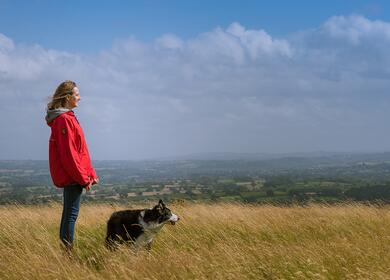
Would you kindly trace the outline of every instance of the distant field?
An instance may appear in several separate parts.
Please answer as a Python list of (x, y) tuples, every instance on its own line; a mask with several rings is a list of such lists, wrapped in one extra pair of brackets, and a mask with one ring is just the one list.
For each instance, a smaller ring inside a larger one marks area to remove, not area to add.
[(76, 230), (76, 247), (71, 260), (60, 251), (58, 236), (61, 205), (57, 204), (49, 206), (0, 206), (0, 279), (390, 279), (390, 206), (377, 207), (358, 204), (347, 204), (335, 206), (315, 205), (304, 207), (295, 206), (291, 207), (259, 206), (224, 203), (216, 204), (190, 204), (170, 205), (170, 208), (182, 218), (175, 226), (167, 225), (157, 237), (150, 252), (135, 252), (125, 247), (116, 252), (108, 252), (104, 247), (105, 223), (115, 208), (107, 204), (82, 206)]

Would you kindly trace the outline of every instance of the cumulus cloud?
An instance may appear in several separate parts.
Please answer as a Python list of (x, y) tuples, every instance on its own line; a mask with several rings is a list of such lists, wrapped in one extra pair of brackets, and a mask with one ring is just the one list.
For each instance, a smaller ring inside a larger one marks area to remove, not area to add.
[(286, 40), (274, 39), (268, 34), (263, 30), (247, 30), (242, 26), (238, 23), (232, 23), (226, 32), (238, 37), (240, 41), (242, 46), (246, 49), (250, 56), (254, 59), (258, 58), (262, 53), (267, 55), (272, 54), (278, 54), (287, 56), (291, 56), (292, 52), (291, 48)]
[(156, 40), (157, 46), (161, 46), (163, 48), (174, 50), (178, 50), (182, 49), (184, 44), (182, 40), (177, 36), (174, 34), (165, 34)]
[(337, 16), (330, 18), (323, 26), (324, 31), (328, 33), (332, 37), (339, 39), (344, 39), (355, 45), (359, 44), (364, 40), (390, 40), (390, 23), (385, 22), (377, 20), (375, 21), (371, 21), (363, 16), (355, 15), (349, 17)]
[(4, 35), (0, 33), (0, 48), (3, 52), (10, 51), (14, 49), (14, 44), (12, 40)]
[(330, 150), (389, 149), (385, 120), (389, 118), (387, 90), (389, 86), (390, 62), (388, 57), (390, 24), (382, 21), (373, 21), (359, 15), (332, 17), (316, 28), (296, 32), (285, 38), (276, 38), (262, 29), (250, 30), (236, 22), (225, 28), (219, 27), (186, 40), (174, 34), (163, 34), (150, 43), (143, 42), (132, 37), (114, 42), (111, 48), (94, 55), (73, 54), (59, 50), (50, 50), (40, 46), (15, 43), (12, 39), (0, 33), (0, 124), (3, 132), (0, 137), (0, 158), (46, 158), (49, 130), (43, 122), (45, 102), (60, 81), (67, 79), (75, 80), (80, 88), (82, 100), (76, 112), (85, 130), (94, 159), (131, 159), (186, 154), (200, 152), (280, 152)]

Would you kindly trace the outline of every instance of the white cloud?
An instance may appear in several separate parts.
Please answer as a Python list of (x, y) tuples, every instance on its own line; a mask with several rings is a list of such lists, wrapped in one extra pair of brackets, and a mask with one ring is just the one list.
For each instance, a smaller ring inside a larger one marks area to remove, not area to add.
[(227, 32), (239, 38), (240, 41), (244, 48), (249, 52), (250, 56), (254, 59), (259, 58), (263, 54), (277, 54), (284, 55), (289, 57), (293, 54), (291, 48), (286, 40), (274, 39), (268, 34), (263, 30), (245, 30), (245, 28), (238, 23), (233, 23), (228, 27)]
[(11, 39), (0, 33), (0, 50), (5, 51), (12, 51), (14, 48), (14, 43)]
[(363, 40), (379, 40), (381, 41), (390, 39), (390, 23), (385, 22), (378, 20), (372, 21), (362, 16), (357, 15), (353, 15), (348, 17), (340, 16), (336, 16), (331, 18), (324, 23), (323, 27), (324, 31), (328, 33), (332, 37), (339, 39), (346, 39), (351, 43), (357, 45)]
[[(387, 95), (390, 71), (389, 48), (389, 23), (357, 16), (331, 18), (318, 28), (299, 32), (287, 38), (275, 38), (263, 30), (250, 30), (235, 22), (225, 29), (217, 28), (187, 40), (166, 33), (150, 43), (142, 42), (132, 37), (114, 42), (112, 48), (103, 50), (98, 55), (82, 55), (14, 43), (12, 39), (0, 34), (0, 123), (2, 131), (0, 138), (0, 158), (46, 158), (48, 130), (43, 120), (46, 98), (52, 93), (59, 82), (66, 79), (75, 80), (80, 87), (82, 98), (77, 114), (85, 130), (93, 157), (100, 159), (149, 157), (212, 151), (277, 152), (315, 150), (363, 149), (374, 146), (379, 149), (389, 149), (389, 142), (375, 143), (374, 135), (390, 136), (386, 133), (389, 99)], [(373, 138), (358, 136), (362, 131)], [(31, 137), (30, 141), (14, 140)]]
[(156, 41), (157, 45), (162, 47), (163, 48), (174, 50), (178, 50), (182, 49), (184, 44), (182, 40), (177, 36), (174, 34), (164, 34), (164, 35), (157, 39)]

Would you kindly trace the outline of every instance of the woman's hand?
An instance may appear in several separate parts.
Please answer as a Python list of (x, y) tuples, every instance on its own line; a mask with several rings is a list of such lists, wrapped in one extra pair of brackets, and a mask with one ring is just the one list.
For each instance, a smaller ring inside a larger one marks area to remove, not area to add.
[(97, 178), (93, 179), (92, 185), (99, 184), (100, 180), (98, 176)]
[(89, 191), (91, 188), (94, 181), (90, 181), (85, 187), (86, 191)]
[(98, 184), (100, 180), (98, 179), (100, 178), (96, 178), (92, 180), (85, 186), (86, 191), (89, 191), (92, 187), (92, 185)]

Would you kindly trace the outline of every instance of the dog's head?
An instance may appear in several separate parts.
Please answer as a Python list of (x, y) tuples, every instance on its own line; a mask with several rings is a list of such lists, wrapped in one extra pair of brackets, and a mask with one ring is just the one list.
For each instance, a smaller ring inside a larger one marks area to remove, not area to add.
[(179, 219), (180, 218), (176, 215), (172, 213), (170, 209), (166, 207), (162, 200), (160, 199), (157, 205), (152, 208), (154, 209), (151, 210), (153, 214), (151, 215), (154, 216), (156, 218), (158, 223), (160, 224), (169, 222), (174, 225)]

